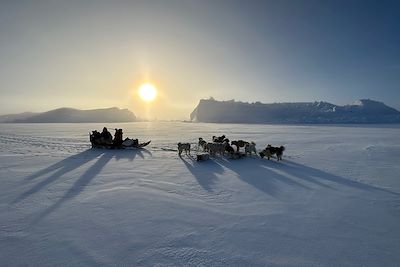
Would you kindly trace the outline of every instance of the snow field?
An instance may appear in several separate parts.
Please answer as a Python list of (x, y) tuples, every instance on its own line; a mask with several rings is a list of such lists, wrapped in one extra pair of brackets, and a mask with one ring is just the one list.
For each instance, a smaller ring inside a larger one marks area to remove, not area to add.
[[(153, 140), (147, 149), (131, 151), (89, 149), (88, 132), (92, 129), (102, 129), (102, 124), (0, 124), (0, 266), (30, 265), (34, 266), (267, 266), (396, 266), (400, 260), (400, 231), (398, 226), (400, 219), (400, 157), (399, 126), (303, 126), (167, 123), (160, 122), (107, 125), (124, 129), (125, 136), (138, 137), (140, 141)], [(268, 144), (286, 146), (283, 163), (256, 157), (234, 160), (218, 157), (206, 162), (196, 162), (193, 158), (184, 156), (180, 159), (174, 150), (178, 141), (195, 143), (200, 136), (208, 140), (213, 136), (224, 134), (231, 140), (240, 139), (255, 141), (259, 151)]]

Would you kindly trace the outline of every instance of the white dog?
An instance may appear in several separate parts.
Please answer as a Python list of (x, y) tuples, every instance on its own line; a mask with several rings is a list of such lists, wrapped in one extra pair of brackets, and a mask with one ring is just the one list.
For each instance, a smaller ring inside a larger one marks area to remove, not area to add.
[(190, 151), (191, 147), (190, 143), (178, 143), (178, 153), (180, 157), (183, 151), (185, 151), (186, 155), (189, 154), (190, 156)]
[(250, 157), (253, 151), (256, 155), (257, 154), (256, 149), (256, 144), (253, 142), (249, 142), (251, 143), (246, 143), (245, 146), (245, 154), (249, 153), (250, 155)]
[(207, 150), (207, 143), (204, 139), (200, 137), (198, 142), (198, 146), (197, 149), (198, 151), (201, 146), (204, 152), (205, 151)]

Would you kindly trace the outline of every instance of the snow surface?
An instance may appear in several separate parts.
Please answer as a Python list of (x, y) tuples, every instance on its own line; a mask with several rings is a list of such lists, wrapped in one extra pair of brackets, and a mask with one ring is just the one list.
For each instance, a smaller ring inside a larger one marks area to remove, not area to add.
[[(300, 126), (179, 123), (151, 123), (107, 124), (107, 126), (125, 128), (125, 136), (136, 137), (141, 141), (153, 140), (146, 150), (91, 150), (88, 144), (88, 131), (104, 127), (99, 124), (0, 124), (0, 266), (262, 266), (398, 266), (400, 261), (400, 129), (399, 125), (383, 126)], [(231, 139), (255, 140), (258, 150), (269, 144), (286, 146), (283, 162), (255, 157), (238, 160), (217, 159), (199, 163), (186, 156), (180, 159), (174, 150), (178, 141), (195, 143), (199, 136), (207, 139), (224, 133)]]

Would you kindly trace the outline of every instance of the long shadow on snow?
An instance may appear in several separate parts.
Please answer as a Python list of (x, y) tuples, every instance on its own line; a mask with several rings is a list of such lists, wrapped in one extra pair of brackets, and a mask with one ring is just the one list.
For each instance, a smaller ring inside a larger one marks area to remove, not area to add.
[(223, 168), (218, 164), (211, 160), (203, 162), (198, 162), (191, 156), (182, 156), (181, 159), (184, 164), (193, 175), (202, 188), (208, 191), (212, 191), (213, 185), (218, 178), (217, 178), (216, 174), (219, 174), (223, 173)]
[[(363, 183), (346, 178), (342, 177), (317, 169), (307, 166), (291, 161), (286, 161), (280, 168), (290, 174), (302, 179), (319, 184), (323, 183), (324, 186), (331, 187), (324, 183), (328, 182), (328, 183), (332, 184), (338, 184), (344, 186), (355, 188), (360, 190), (371, 191), (378, 191), (383, 193), (387, 193), (398, 196), (400, 195), (400, 193), (395, 192), (390, 190)], [(317, 181), (318, 178), (321, 182)]]
[(96, 149), (88, 149), (75, 155), (73, 155), (58, 162), (33, 174), (25, 178), (24, 182), (31, 180), (50, 173), (57, 170), (57, 173), (62, 174), (70, 171), (78, 167), (95, 158), (104, 152), (104, 150)]
[(281, 194), (279, 185), (278, 187), (278, 182), (281, 182), (291, 186), (294, 186), (304, 190), (310, 189), (309, 187), (299, 182), (287, 175), (285, 175), (279, 172), (272, 172), (267, 168), (262, 160), (258, 158), (246, 158), (237, 160), (222, 158), (218, 158), (220, 159), (215, 159), (217, 163), (236, 173), (239, 179), (251, 185), (261, 191), (272, 196), (277, 197)]
[(112, 158), (115, 158), (117, 161), (121, 159), (128, 159), (132, 162), (137, 154), (139, 156), (144, 159), (143, 151), (149, 155), (153, 155), (149, 151), (145, 149), (139, 150), (105, 150), (104, 152), (94, 165), (93, 165), (77, 180), (74, 183), (68, 191), (55, 203), (46, 209), (37, 216), (36, 217), (33, 222), (36, 223), (60, 207), (64, 202), (69, 200), (79, 195), (89, 184), (101, 171)]
[(96, 162), (96, 163), (89, 168), (78, 180), (76, 180), (69, 190), (55, 203), (43, 211), (38, 215), (34, 221), (36, 223), (45, 217), (49, 214), (57, 209), (66, 201), (75, 197), (79, 195), (91, 181), (95, 176), (99, 174), (104, 167), (112, 158), (114, 154), (108, 153), (104, 153)]
[(51, 175), (39, 182), (30, 189), (26, 191), (17, 197), (11, 204), (14, 204), (23, 200), (33, 194), (39, 191), (48, 185), (54, 182), (61, 177), (66, 174), (76, 169), (99, 156), (105, 151), (103, 150), (97, 150), (89, 149), (77, 154), (69, 157), (65, 159), (33, 174), (24, 179), (25, 182), (43, 176), (50, 174)]
[(368, 191), (378, 191), (398, 196), (400, 194), (389, 190), (362, 183), (342, 177), (291, 161), (286, 160), (282, 162), (270, 161), (262, 159), (254, 159), (250, 162), (245, 163), (248, 159), (236, 160), (218, 159), (217, 162), (223, 166), (233, 171), (238, 174), (238, 178), (260, 190), (273, 196), (277, 196), (279, 192), (279, 187), (275, 184), (279, 181), (293, 186), (297, 186), (304, 189), (312, 189), (305, 185), (304, 182), (333, 190), (339, 190), (332, 185), (340, 185)]
[(139, 157), (144, 158), (142, 151), (146, 152), (147, 154), (152, 155), (149, 151), (144, 149), (138, 150), (115, 150), (93, 149), (89, 149), (77, 154), (71, 156), (56, 163), (25, 178), (25, 182), (53, 172), (55, 172), (49, 176), (35, 185), (30, 189), (24, 192), (15, 199), (12, 203), (13, 204), (17, 203), (38, 192), (50, 184), (56, 181), (61, 177), (66, 174), (80, 167), (90, 161), (94, 159), (103, 154), (111, 155), (116, 158), (116, 160), (123, 158), (133, 161), (136, 155), (141, 156)]

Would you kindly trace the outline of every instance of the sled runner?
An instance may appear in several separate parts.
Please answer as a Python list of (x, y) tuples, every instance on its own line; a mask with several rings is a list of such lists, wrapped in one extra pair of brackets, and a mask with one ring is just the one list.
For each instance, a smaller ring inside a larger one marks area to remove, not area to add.
[(112, 149), (140, 149), (145, 147), (151, 143), (151, 139), (150, 141), (142, 143), (130, 145), (131, 146), (120, 145), (122, 146), (116, 146), (112, 144), (109, 145), (105, 144), (96, 144), (92, 143), (92, 148)]
[(124, 146), (124, 145), (122, 146), (124, 150), (125, 149), (130, 149), (134, 148), (139, 149), (145, 147), (149, 144), (151, 143), (151, 139), (150, 141), (142, 143), (136, 145), (128, 146)]

